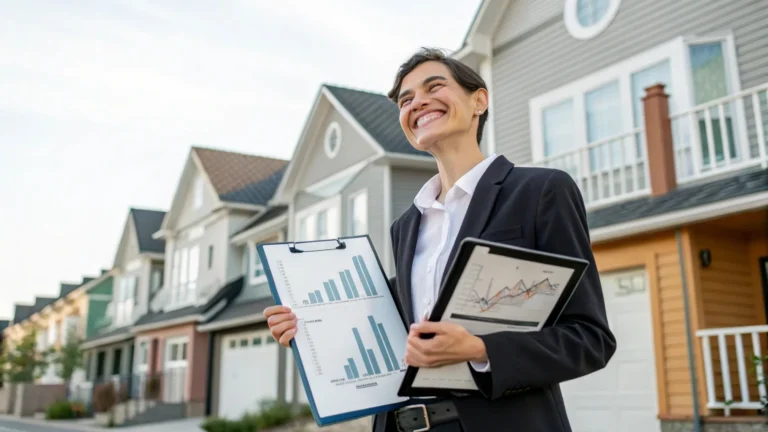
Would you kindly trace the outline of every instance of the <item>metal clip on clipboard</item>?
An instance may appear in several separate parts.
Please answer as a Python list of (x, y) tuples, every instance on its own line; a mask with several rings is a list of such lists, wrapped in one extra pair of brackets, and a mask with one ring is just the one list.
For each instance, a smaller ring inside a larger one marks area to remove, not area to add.
[[(315, 252), (333, 250), (341, 250), (346, 249), (346, 243), (337, 238), (332, 240), (328, 239), (329, 240), (308, 241), (300, 242), (293, 242), (289, 244), (289, 249), (291, 253), (298, 253)], [(324, 244), (329, 242), (335, 246), (309, 247), (304, 247), (300, 249), (296, 246), (300, 244), (310, 245), (315, 244), (317, 245)]]

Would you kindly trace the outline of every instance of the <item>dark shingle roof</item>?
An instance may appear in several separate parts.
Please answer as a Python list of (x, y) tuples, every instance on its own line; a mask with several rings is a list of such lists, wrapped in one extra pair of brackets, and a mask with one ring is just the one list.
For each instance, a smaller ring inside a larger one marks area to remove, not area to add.
[(208, 321), (208, 323), (221, 322), (253, 315), (258, 316), (263, 316), (263, 310), (267, 307), (274, 305), (275, 303), (273, 297), (268, 297), (261, 299), (248, 301), (240, 303), (231, 303), (216, 316), (212, 319)]
[(63, 298), (83, 284), (88, 283), (84, 281), (82, 284), (77, 284), (61, 283), (60, 286), (60, 293), (58, 298)]
[(123, 336), (127, 339), (131, 337), (130, 330), (130, 326), (125, 326), (119, 328), (110, 330), (94, 335), (87, 339), (82, 342), (85, 343), (92, 343), (100, 340), (104, 340), (118, 336)]
[(151, 311), (138, 319), (134, 326), (141, 326), (151, 324), (161, 323), (167, 321), (205, 313), (220, 301), (225, 299), (228, 303), (241, 292), (245, 278), (241, 276), (225, 284), (205, 305), (199, 306), (191, 306), (166, 312), (165, 311), (153, 312)]
[[(220, 199), (227, 201), (231, 198), (243, 198), (237, 192), (268, 178), (278, 171), (286, 168), (288, 161), (279, 159), (200, 147), (193, 147), (192, 151), (196, 154), (213, 187)], [(245, 197), (250, 196), (246, 192)], [(233, 192), (234, 196), (230, 197)]]
[(243, 228), (232, 235), (235, 236), (252, 228), (269, 221), (277, 218), (283, 215), (287, 212), (288, 208), (287, 206), (274, 206), (269, 208), (263, 213), (249, 223)]
[(14, 310), (14, 316), (12, 322), (14, 323), (18, 323), (23, 321), (31, 315), (33, 310), (33, 305), (24, 305), (16, 304)]
[(0, 339), (2, 338), (2, 334), (3, 330), (9, 326), (9, 320), (0, 320)]
[(430, 156), (428, 153), (418, 151), (413, 148), (403, 133), (399, 123), (399, 111), (396, 105), (384, 95), (375, 93), (328, 85), (324, 85), (369, 134), (388, 152)]
[(272, 198), (279, 185), (288, 165), (285, 165), (267, 177), (254, 183), (249, 184), (244, 187), (220, 196), (221, 199), (225, 201), (251, 204), (258, 205), (267, 205), (268, 201)]
[(132, 208), (131, 211), (133, 217), (140, 253), (150, 252), (159, 253), (163, 253), (165, 249), (165, 240), (152, 238), (152, 235), (160, 229), (165, 213), (164, 211), (153, 210)]
[(762, 169), (740, 173), (733, 176), (704, 183), (685, 186), (681, 186), (665, 195), (654, 197), (645, 197), (621, 203), (592, 211), (588, 213), (588, 224), (590, 229), (594, 229), (671, 212), (704, 205), (761, 192), (768, 191), (768, 170)]

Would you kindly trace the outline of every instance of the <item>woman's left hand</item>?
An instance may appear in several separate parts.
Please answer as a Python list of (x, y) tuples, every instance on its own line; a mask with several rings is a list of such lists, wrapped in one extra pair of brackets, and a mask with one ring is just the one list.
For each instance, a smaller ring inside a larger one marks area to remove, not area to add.
[[(462, 326), (447, 322), (435, 322), (424, 321), (412, 325), (407, 339), (407, 343), (405, 360), (408, 365), (416, 367), (436, 367), (469, 361), (484, 362), (488, 360), (484, 342), (479, 338), (469, 333)], [(429, 334), (434, 332), (435, 336), (429, 339), (421, 339), (419, 334)]]

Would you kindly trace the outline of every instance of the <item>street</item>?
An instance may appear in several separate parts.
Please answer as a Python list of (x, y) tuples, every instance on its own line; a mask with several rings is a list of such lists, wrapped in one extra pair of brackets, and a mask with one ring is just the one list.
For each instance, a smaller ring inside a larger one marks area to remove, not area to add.
[[(0, 418), (0, 432), (56, 432), (77, 430), (74, 425), (66, 427), (57, 427), (53, 425), (33, 424), (35, 423), (18, 421), (6, 418)], [(82, 430), (89, 430), (85, 426)]]

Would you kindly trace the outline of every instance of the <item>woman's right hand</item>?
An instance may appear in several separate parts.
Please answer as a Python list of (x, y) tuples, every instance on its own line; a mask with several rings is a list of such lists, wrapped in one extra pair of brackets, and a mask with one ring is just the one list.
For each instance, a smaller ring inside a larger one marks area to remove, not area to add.
[(296, 334), (297, 328), (297, 318), (287, 306), (276, 305), (268, 307), (263, 311), (272, 336), (279, 344), (290, 348), (290, 342)]

